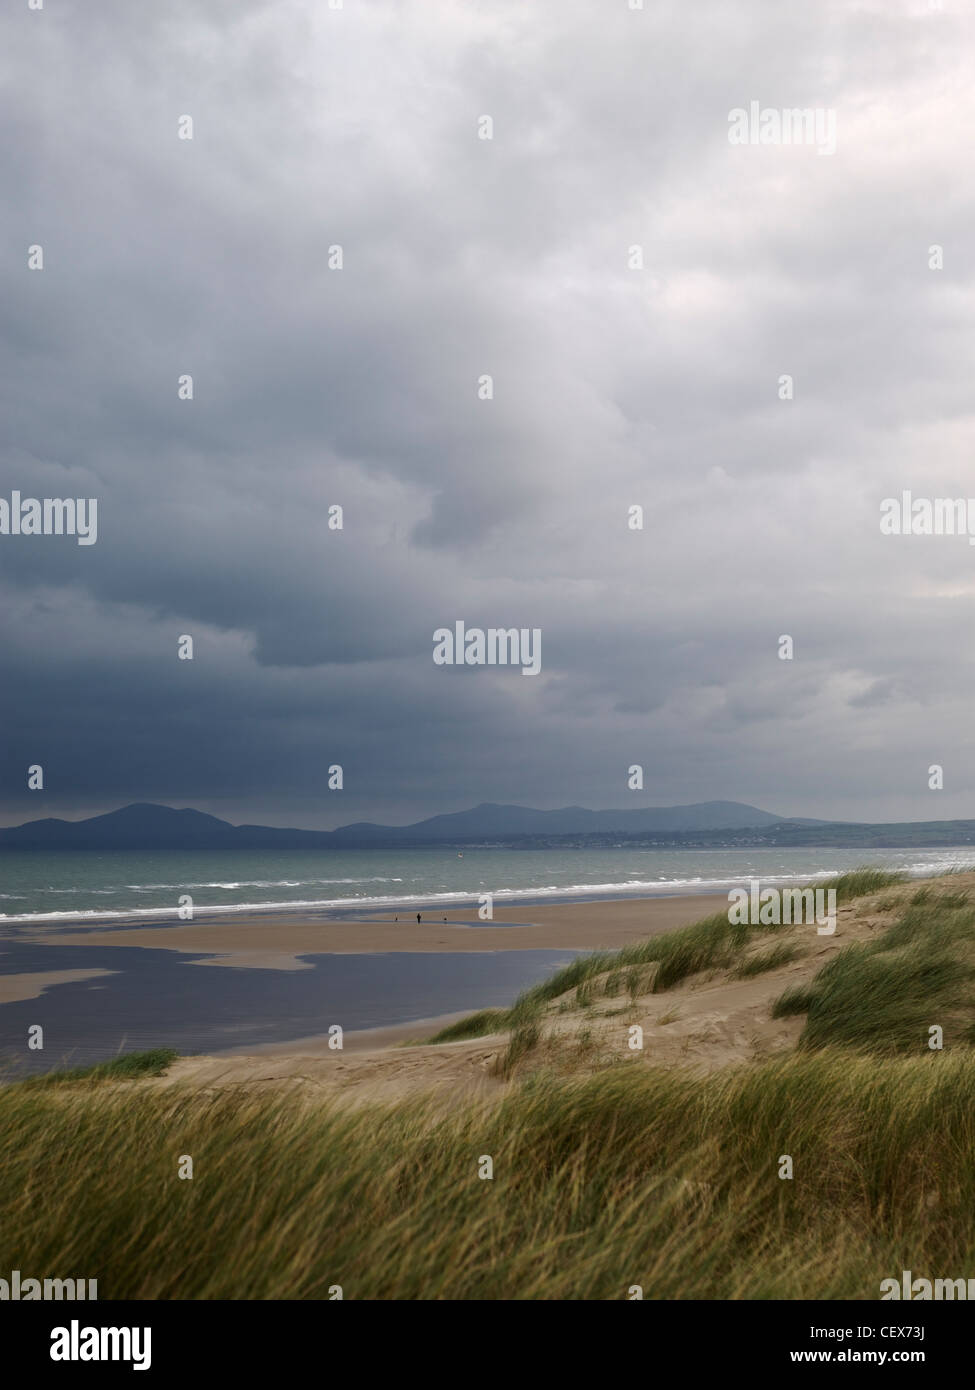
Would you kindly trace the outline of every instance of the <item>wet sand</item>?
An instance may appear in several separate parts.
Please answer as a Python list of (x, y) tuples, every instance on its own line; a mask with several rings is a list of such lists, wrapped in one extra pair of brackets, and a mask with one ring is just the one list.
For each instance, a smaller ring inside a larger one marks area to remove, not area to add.
[(310, 919), (299, 914), (211, 917), (169, 926), (142, 926), (55, 934), (46, 929), (24, 938), (38, 944), (82, 946), (142, 947), (209, 954), (212, 958), (195, 964), (287, 970), (307, 968), (300, 956), (325, 953), (364, 954), (391, 952), (473, 952), (552, 949), (612, 949), (665, 932), (721, 910), (728, 898), (723, 894), (543, 904), (495, 908), (492, 922), (478, 922), (475, 909), (454, 908), (443, 923), (443, 911), (426, 914), (418, 925), (414, 914), (395, 922), (392, 915), (353, 921)]
[(37, 998), (49, 987), (61, 984), (77, 982), (117, 973), (106, 969), (95, 968), (31, 973), (21, 973), (5, 975), (0, 974), (0, 1004), (16, 1002)]

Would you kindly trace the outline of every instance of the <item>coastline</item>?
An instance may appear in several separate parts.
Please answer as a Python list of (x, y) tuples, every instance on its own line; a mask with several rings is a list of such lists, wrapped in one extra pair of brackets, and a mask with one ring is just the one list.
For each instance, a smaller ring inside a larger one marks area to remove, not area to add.
[(717, 910), (727, 894), (720, 893), (550, 902), (529, 905), (496, 907), (491, 922), (479, 922), (476, 911), (429, 914), (448, 921), (408, 918), (396, 922), (395, 916), (331, 919), (300, 914), (237, 914), (183, 923), (100, 927), (87, 924), (69, 929), (20, 929), (19, 939), (39, 945), (149, 948), (201, 954), (207, 957), (192, 964), (286, 970), (309, 968), (300, 957), (319, 954), (454, 953), (549, 949), (597, 950), (612, 949), (686, 925)]

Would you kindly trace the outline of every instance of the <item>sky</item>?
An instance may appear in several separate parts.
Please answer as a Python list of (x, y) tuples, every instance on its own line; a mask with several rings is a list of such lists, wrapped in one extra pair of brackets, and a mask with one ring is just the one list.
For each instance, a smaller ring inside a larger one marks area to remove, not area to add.
[[(610, 808), (738, 799), (783, 814), (865, 821), (975, 817), (975, 550), (966, 536), (881, 533), (883, 499), (975, 496), (973, 389), (972, 9), (958, 0), (819, 3), (550, 0), (272, 0), (25, 0), (4, 7), (0, 27), (0, 498), (96, 498), (98, 536), (0, 534), (0, 821), (94, 814), (136, 800), (196, 807), (231, 820), (327, 828), (362, 819), (401, 823), (487, 801)], [(434, 632), (456, 625), (539, 630), (540, 667), (436, 664)], [(834, 115), (835, 141), (732, 143), (732, 111), (807, 109)]]

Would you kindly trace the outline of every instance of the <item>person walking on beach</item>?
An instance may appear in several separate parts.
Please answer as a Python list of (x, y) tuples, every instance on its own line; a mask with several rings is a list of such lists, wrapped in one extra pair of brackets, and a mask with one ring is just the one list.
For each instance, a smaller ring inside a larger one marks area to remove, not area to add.
[(417, 923), (419, 924), (421, 921), (421, 914), (417, 912)]

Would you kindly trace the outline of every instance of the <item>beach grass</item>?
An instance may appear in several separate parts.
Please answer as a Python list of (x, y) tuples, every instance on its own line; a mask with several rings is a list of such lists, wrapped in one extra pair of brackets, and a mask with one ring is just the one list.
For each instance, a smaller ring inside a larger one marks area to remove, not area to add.
[(928, 1046), (934, 1027), (941, 1028), (944, 1044), (975, 1042), (975, 905), (965, 892), (941, 891), (928, 883), (917, 890), (893, 924), (875, 940), (848, 946), (818, 972), (811, 982), (787, 990), (773, 1003), (773, 1017), (805, 1013), (808, 1021), (798, 1043), (801, 1048), (815, 1049), (837, 1044), (878, 1054), (908, 1054)]
[[(560, 1079), (542, 1071), (512, 1085), (497, 1104), (436, 1105), (429, 1097), (361, 1108), (239, 1091), (204, 1095), (178, 1086), (80, 1086), (61, 1077), (42, 1089), (20, 1083), (0, 1090), (0, 1265), (35, 1273), (98, 1279), (99, 1299), (279, 1298), (344, 1299), (627, 1299), (638, 1285), (648, 1299), (878, 1298), (880, 1279), (911, 1270), (965, 1275), (975, 1261), (975, 1055), (968, 1051), (882, 1059), (831, 1047), (706, 1077), (645, 1065), (621, 1065), (585, 1079)], [(177, 1176), (186, 1155), (193, 1158), (193, 1178)], [(793, 1177), (779, 1176), (790, 1157)]]
[(743, 960), (735, 967), (734, 974), (739, 978), (747, 978), (776, 969), (797, 959), (801, 953), (798, 947), (781, 943), (766, 951), (758, 953)]
[[(509, 1026), (508, 1019), (510, 1010), (504, 1009), (487, 1009), (471, 1014), (443, 1028), (426, 1041), (430, 1043), (442, 1043), (458, 1041), (487, 1035), (497, 1031), (504, 1031)], [(415, 1046), (415, 1042), (407, 1041), (401, 1046)]]
[(177, 1051), (167, 1048), (160, 1048), (119, 1055), (107, 1061), (83, 1067), (55, 1070), (38, 1076), (26, 1078), (17, 1084), (29, 1088), (42, 1088), (50, 1086), (85, 1082), (96, 1083), (108, 1081), (131, 1080), (162, 1074), (180, 1055)]

